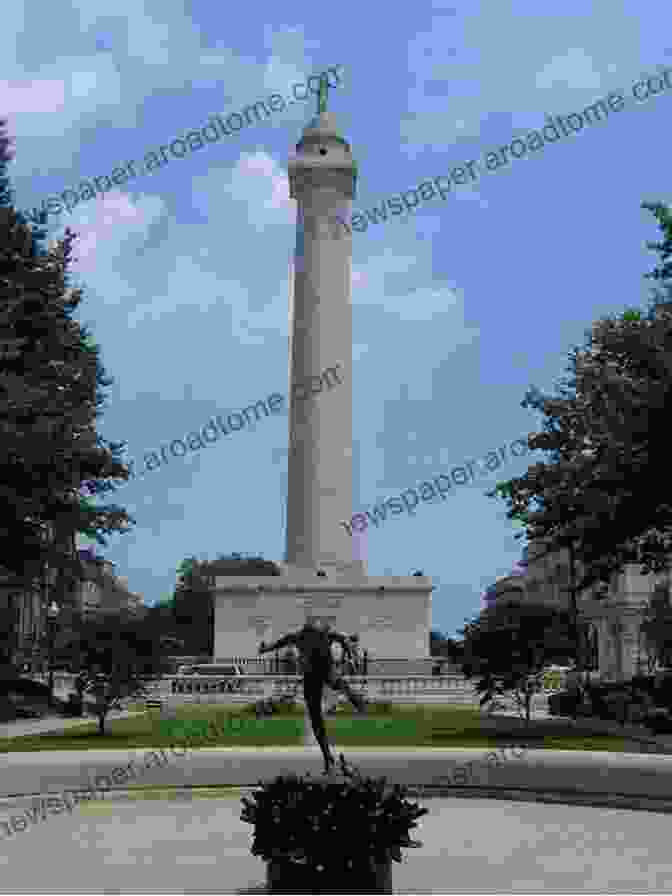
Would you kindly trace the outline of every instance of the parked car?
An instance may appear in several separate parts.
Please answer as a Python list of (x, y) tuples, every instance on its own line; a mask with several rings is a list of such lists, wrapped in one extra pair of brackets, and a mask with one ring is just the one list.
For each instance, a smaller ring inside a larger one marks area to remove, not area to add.
[(548, 700), (548, 709), (550, 715), (571, 716), (575, 713), (578, 703), (577, 694), (566, 691), (561, 691), (549, 695)]
[(244, 674), (241, 667), (234, 665), (223, 665), (219, 666), (212, 664), (206, 664), (208, 665), (196, 666), (192, 666), (193, 674), (204, 675), (229, 676), (234, 677), (241, 676)]

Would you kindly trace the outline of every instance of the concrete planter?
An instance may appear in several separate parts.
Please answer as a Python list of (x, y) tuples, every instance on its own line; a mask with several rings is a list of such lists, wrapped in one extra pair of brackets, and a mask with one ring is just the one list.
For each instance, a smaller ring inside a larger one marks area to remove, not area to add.
[(345, 861), (335, 862), (335, 869), (318, 871), (290, 860), (284, 862), (272, 860), (267, 863), (267, 892), (293, 894), (307, 893), (314, 894), (392, 894), (392, 860), (389, 856), (386, 861), (379, 863), (372, 862), (368, 868), (360, 868), (349, 870), (345, 868)]

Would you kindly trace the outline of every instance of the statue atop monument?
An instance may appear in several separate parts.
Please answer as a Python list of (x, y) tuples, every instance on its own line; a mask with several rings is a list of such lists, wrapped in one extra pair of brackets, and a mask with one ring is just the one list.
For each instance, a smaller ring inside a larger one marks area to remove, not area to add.
[(317, 112), (318, 116), (327, 111), (327, 106), (328, 80), (326, 74), (322, 74), (320, 77), (320, 83), (317, 97), (318, 103)]

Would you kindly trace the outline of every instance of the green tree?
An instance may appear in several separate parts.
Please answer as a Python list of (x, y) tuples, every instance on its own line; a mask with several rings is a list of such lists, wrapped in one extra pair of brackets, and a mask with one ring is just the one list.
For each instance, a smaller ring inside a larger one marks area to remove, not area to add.
[(100, 735), (104, 735), (106, 718), (111, 710), (120, 707), (120, 700), (144, 694), (148, 678), (159, 678), (162, 671), (162, 660), (167, 650), (158, 633), (151, 628), (146, 618), (141, 620), (115, 613), (106, 614), (105, 618), (80, 619), (71, 648), (79, 657), (79, 666), (84, 674), (83, 691), (88, 695), (92, 711), (98, 717)]
[(532, 695), (542, 689), (543, 668), (548, 664), (567, 660), (575, 655), (575, 645), (569, 613), (540, 603), (508, 601), (485, 610), (463, 629), (464, 639), (464, 657), (462, 671), (467, 679), (476, 678), (476, 690), (481, 696), (480, 705), (508, 692), (512, 692), (529, 723)]
[(212, 655), (214, 651), (214, 609), (213, 590), (214, 580), (207, 568), (207, 564), (192, 557), (184, 560), (178, 568), (178, 581), (175, 589), (173, 604), (178, 636), (184, 640), (186, 653), (196, 655), (205, 654)]
[(672, 216), (662, 205), (642, 205), (655, 215), (666, 239), (647, 245), (661, 254), (661, 265), (645, 276), (663, 283), (664, 292), (657, 288), (651, 308), (645, 313), (635, 309), (594, 323), (584, 348), (575, 347), (570, 357), (571, 377), (562, 384), (557, 397), (544, 396), (538, 389), (529, 390), (522, 405), (544, 413), (543, 432), (529, 435), (528, 447), (549, 452), (551, 462), (532, 465), (524, 475), (499, 484), (490, 494), (508, 500), (508, 517), (523, 523), (528, 540), (545, 542), (549, 551), (567, 547), (570, 558), (570, 604), (579, 649), (576, 663), (581, 673), (584, 653), (577, 606), (577, 593), (592, 585), (608, 581), (628, 563), (639, 562), (644, 573), (666, 569), (672, 540), (672, 488), (665, 477), (666, 435), (672, 403), (672, 317), (671, 292)]
[(443, 657), (447, 659), (452, 663), (457, 663), (462, 659), (464, 650), (464, 645), (452, 638), (447, 636), (439, 630), (433, 628), (430, 632), (430, 656)]
[(86, 483), (92, 495), (99, 493), (101, 480), (130, 477), (118, 455), (125, 443), (108, 443), (95, 433), (95, 422), (104, 399), (101, 389), (113, 382), (105, 379), (97, 347), (91, 344), (90, 333), (71, 317), (82, 300), (83, 291), (70, 287), (68, 271), (75, 233), (67, 229), (64, 239), (48, 248), (44, 248), (45, 229), (31, 230), (23, 216), (15, 211), (6, 168), (12, 156), (4, 122), (0, 120), (0, 555), (4, 567), (24, 579), (27, 587), (44, 577), (48, 567), (77, 580), (83, 572), (73, 547), (75, 532), (88, 533), (105, 547), (105, 534), (127, 531), (132, 519), (117, 504), (97, 507), (82, 497), (81, 488)]
[(220, 554), (214, 561), (200, 560), (193, 556), (185, 558), (177, 567), (177, 581), (173, 601), (178, 636), (184, 639), (187, 653), (212, 655), (214, 651), (214, 593), (215, 579), (219, 576), (276, 576), (281, 574), (276, 565), (260, 556), (244, 557), (236, 553), (229, 555)]

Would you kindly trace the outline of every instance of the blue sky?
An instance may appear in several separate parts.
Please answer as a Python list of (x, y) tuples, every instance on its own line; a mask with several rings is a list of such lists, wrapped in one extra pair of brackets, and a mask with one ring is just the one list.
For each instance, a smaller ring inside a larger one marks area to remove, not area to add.
[[(227, 115), (330, 66), (342, 65), (343, 87), (330, 91), (329, 103), (360, 167), (355, 210), (363, 210), (545, 125), (545, 115), (568, 115), (619, 89), (628, 97), (628, 107), (600, 123), (456, 189), (445, 202), (434, 202), (353, 235), (354, 421), (354, 512), (537, 430), (540, 418), (519, 406), (529, 385), (548, 391), (565, 371), (567, 354), (596, 318), (649, 302), (645, 274), (655, 261), (643, 244), (659, 236), (653, 216), (639, 208), (642, 200), (670, 201), (668, 140), (672, 90), (637, 104), (631, 100), (631, 85), (672, 65), (669, 3), (569, 0), (550, 13), (529, 2), (461, 2), (445, 7), (422, 2), (394, 7), (312, 4), (239, 6), (147, 0), (86, 1), (48, 5), (16, 1), (3, 11), (0, 51), (6, 81), (0, 81), (0, 115), (8, 117), (17, 157), (10, 170), (20, 209), (113, 169), (206, 124), (212, 114)], [(212, 416), (288, 389), (288, 271), (294, 247), (295, 203), (288, 198), (286, 160), (314, 107), (311, 100), (209, 146), (49, 220), (53, 238), (68, 224), (79, 233), (75, 282), (87, 288), (77, 317), (93, 329), (107, 373), (115, 379), (99, 429), (107, 439), (128, 442), (128, 461), (201, 427)], [(105, 554), (149, 604), (171, 593), (178, 563), (188, 554), (205, 559), (233, 551), (283, 557), (288, 417), (280, 414), (136, 480), (118, 495), (139, 524), (127, 535), (113, 537)], [(438, 502), (369, 530), (365, 548), (371, 575), (408, 575), (419, 568), (434, 579), (433, 625), (452, 634), (480, 608), (484, 587), (510, 571), (522, 551), (502, 502), (484, 496), (497, 480), (520, 474), (537, 453), (515, 461)]]

